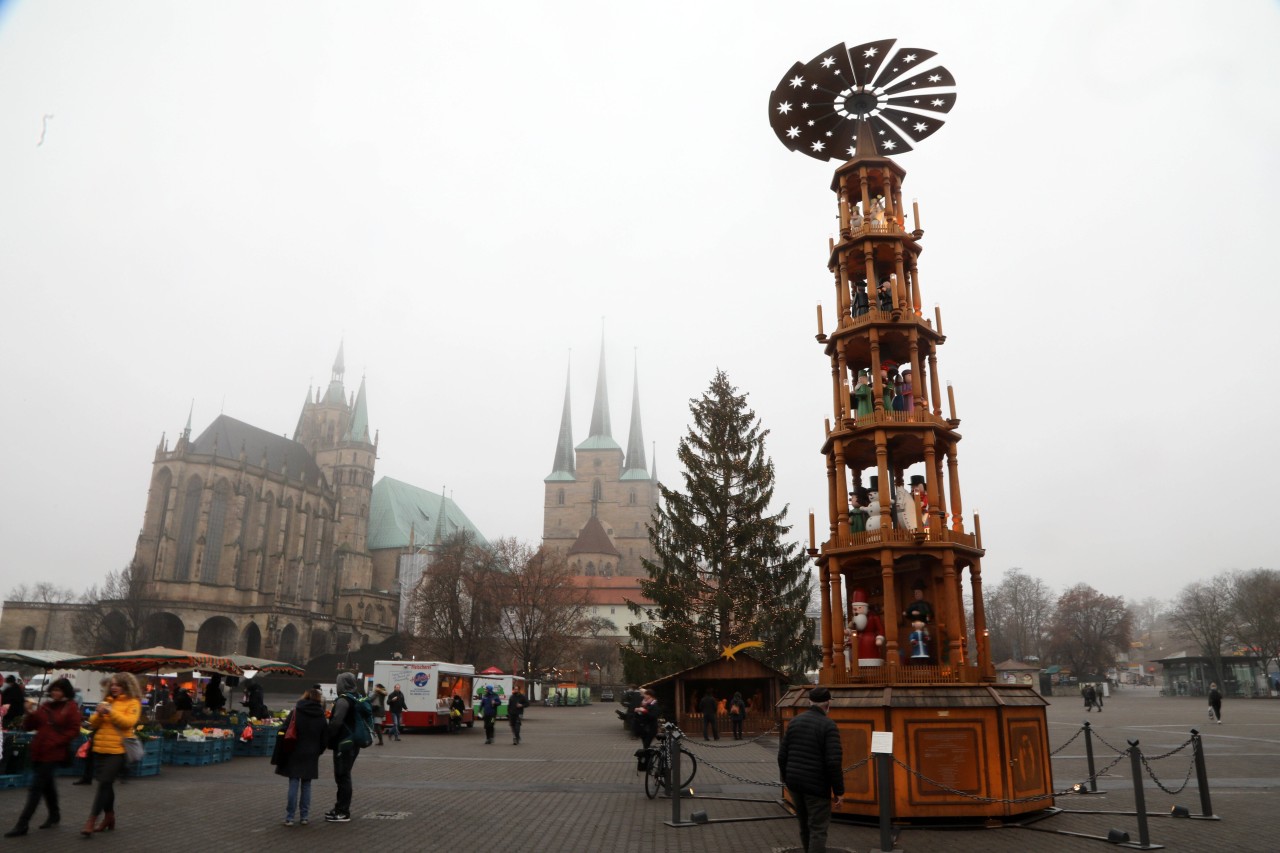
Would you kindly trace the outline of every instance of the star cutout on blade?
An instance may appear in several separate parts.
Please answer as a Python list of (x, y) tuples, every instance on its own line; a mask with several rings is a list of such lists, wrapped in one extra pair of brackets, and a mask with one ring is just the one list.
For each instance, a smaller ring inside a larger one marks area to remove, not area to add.
[(820, 141), (815, 141), (811, 146), (813, 150), (818, 152), (822, 151), (825, 147), (824, 143)]
[(787, 133), (787, 137), (794, 139), (798, 137), (801, 132), (799, 128), (794, 126), (788, 128)]
[(922, 132), (927, 131), (928, 125), (922, 122), (914, 124), (914, 129), (918, 132)]
[(811, 89), (813, 90), (817, 90), (819, 85), (815, 83), (811, 85)]
[(882, 143), (884, 148), (888, 150), (892, 150), (896, 147), (896, 143), (891, 140), (886, 140)]
[(930, 103), (934, 106), (943, 106), (945, 102), (943, 99), (935, 99)]
[(851, 146), (851, 147), (847, 149), (847, 153), (851, 158), (855, 156), (857, 152), (855, 147)]
[(797, 88), (804, 84), (804, 78), (798, 75), (790, 80), (790, 84), (793, 88)]
[(811, 120), (807, 122), (807, 125), (811, 127), (815, 125), (815, 120)]
[(825, 136), (830, 137), (834, 134), (830, 131), (825, 132)]
[(879, 50), (875, 47), (870, 47), (863, 54), (865, 58), (870, 58), (876, 56)]
[(803, 102), (801, 105), (802, 109), (808, 109), (810, 105), (808, 102)]
[(935, 74), (928, 77), (928, 82), (938, 82), (942, 79), (940, 75)]
[(908, 63), (912, 62), (916, 60), (917, 56), (916, 54), (907, 54), (903, 59), (903, 61)]
[(823, 68), (829, 68), (834, 65), (836, 60), (833, 56), (828, 56), (822, 60), (821, 64)]
[(778, 109), (779, 113), (784, 114), (788, 114), (792, 108), (789, 102), (783, 102), (779, 104)]

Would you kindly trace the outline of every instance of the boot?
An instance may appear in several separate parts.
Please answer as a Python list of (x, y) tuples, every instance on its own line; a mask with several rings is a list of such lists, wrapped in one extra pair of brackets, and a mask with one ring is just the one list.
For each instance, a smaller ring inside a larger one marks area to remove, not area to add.
[(3, 835), (7, 838), (18, 837), (26, 835), (28, 831), (28, 825), (25, 821), (20, 821), (14, 826), (15, 827)]
[(95, 830), (94, 824), (95, 820), (94, 816), (90, 816), (81, 831), (81, 835), (86, 838), (92, 838)]
[(110, 831), (115, 829), (115, 816), (113, 811), (104, 811), (102, 822), (93, 830), (96, 832)]
[(51, 828), (60, 822), (60, 814), (52, 813), (46, 818), (46, 821), (38, 826), (38, 828), (43, 829)]

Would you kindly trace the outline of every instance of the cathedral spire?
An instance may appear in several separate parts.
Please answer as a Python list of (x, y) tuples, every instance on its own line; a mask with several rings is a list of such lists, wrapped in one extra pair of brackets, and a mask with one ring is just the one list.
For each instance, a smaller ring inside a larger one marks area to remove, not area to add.
[(343, 382), (344, 374), (344, 341), (341, 340), (333, 367), (330, 383), (324, 398), (326, 404), (342, 405), (346, 402)]
[(346, 440), (368, 443), (369, 439), (368, 432), (368, 421), (365, 377), (362, 376), (360, 385), (356, 395)]
[(622, 479), (648, 479), (647, 466), (643, 444), (640, 409), (640, 400), (638, 388), (638, 358), (633, 367), (633, 394), (629, 434), (626, 457)]
[(599, 367), (590, 430), (588, 438), (597, 437), (612, 438), (608, 400), (604, 336), (602, 331)]
[(187, 420), (183, 432), (183, 438), (189, 440), (191, 435), (194, 406), (194, 399), (193, 399), (190, 406)]
[(570, 391), (570, 369), (567, 365), (566, 372), (566, 384), (562, 417), (553, 466), (553, 471), (547, 479), (563, 479), (572, 480), (576, 479), (575, 468), (575, 458), (572, 437)]

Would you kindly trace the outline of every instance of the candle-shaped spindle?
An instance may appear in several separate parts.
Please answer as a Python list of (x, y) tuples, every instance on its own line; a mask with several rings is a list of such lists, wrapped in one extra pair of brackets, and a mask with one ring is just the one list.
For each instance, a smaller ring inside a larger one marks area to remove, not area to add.
[(951, 382), (949, 379), (946, 384), (949, 406), (949, 420), (956, 421), (956, 407), (953, 387)]
[(943, 335), (940, 307), (939, 303), (935, 303), (935, 320), (936, 324), (935, 328), (938, 335)]
[(912, 202), (913, 214), (913, 223), (915, 231), (922, 231), (920, 223), (920, 218), (917, 199), (913, 198)]
[(979, 513), (975, 510), (973, 514), (973, 521), (976, 548), (982, 549), (982, 539)]
[(812, 507), (809, 511), (809, 532), (810, 550), (816, 550), (815, 516)]
[(818, 333), (818, 338), (824, 337), (822, 304), (819, 301), (816, 306)]

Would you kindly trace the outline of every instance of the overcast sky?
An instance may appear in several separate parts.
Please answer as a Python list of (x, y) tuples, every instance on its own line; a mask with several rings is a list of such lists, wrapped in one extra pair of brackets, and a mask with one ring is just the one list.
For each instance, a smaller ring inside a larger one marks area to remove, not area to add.
[(948, 339), (938, 361), (957, 398), (964, 510), (981, 512), (988, 582), (1019, 566), (1058, 589), (1082, 580), (1111, 595), (1169, 597), (1187, 582), (1230, 568), (1280, 567), (1269, 521), (1279, 466), (1268, 438), (1278, 418), (1273, 346), (1280, 305), (1273, 268), (1280, 141), (1274, 56), (1280, 21), (1276, 2), (867, 3), (843, 2), (212, 3), (0, 1), (0, 351), (6, 382), (0, 440), (8, 455), (0, 496), (1, 588), (42, 579), (81, 589), (131, 559), (160, 434), (176, 439), (193, 401), (196, 433), (220, 413), (291, 435), (309, 385), (325, 383), (339, 342), (345, 340), (348, 391), (367, 376), (370, 423), (381, 436), (377, 473), (437, 491), (443, 485), (486, 536), (541, 537), (543, 480), (552, 468), (567, 364), (571, 364), (575, 442), (586, 438), (603, 323), (615, 439), (626, 446), (633, 363), (638, 365), (645, 433), (665, 483), (680, 486), (674, 450), (688, 423), (688, 404), (723, 367), (762, 420), (797, 540), (809, 508), (827, 504), (821, 426), (830, 413), (830, 363), (815, 340), (815, 302), (835, 316), (825, 248), (835, 220), (831, 165), (785, 150), (767, 125), (767, 97), (792, 65), (831, 48), (885, 38), (933, 50), (958, 81), (958, 102), (942, 130), (899, 159), (926, 232), (919, 270), (927, 303), (940, 302)]

